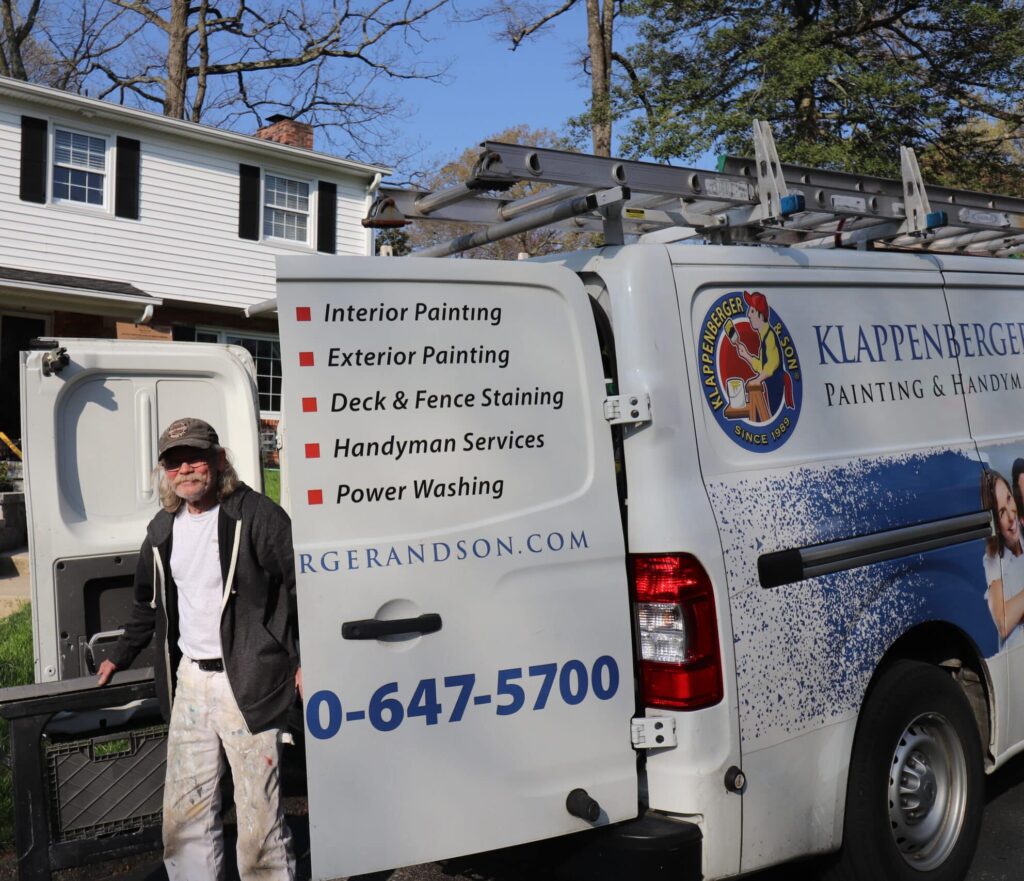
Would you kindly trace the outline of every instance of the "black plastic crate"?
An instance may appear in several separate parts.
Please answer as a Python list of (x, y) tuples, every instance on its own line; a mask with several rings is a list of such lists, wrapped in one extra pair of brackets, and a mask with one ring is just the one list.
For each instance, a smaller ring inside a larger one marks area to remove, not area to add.
[(72, 841), (133, 832), (160, 824), (166, 760), (167, 725), (161, 724), (139, 729), (99, 735), (69, 741), (57, 742), (44, 738), (51, 818), (51, 834), (54, 842)]

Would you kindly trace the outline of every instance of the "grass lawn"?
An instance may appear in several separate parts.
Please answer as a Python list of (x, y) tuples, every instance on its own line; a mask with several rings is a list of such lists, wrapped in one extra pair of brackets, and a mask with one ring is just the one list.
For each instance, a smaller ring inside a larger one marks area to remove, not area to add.
[[(27, 602), (20, 610), (6, 618), (0, 620), (0, 687), (29, 684), (34, 680), (31, 609)], [(13, 814), (14, 807), (10, 772), (0, 767), (0, 849), (5, 849), (13, 844), (14, 831)], [(0, 720), (0, 750), (5, 755), (9, 754), (8, 722)]]
[(263, 472), (265, 494), (275, 502), (280, 504), (280, 470), (265, 468)]

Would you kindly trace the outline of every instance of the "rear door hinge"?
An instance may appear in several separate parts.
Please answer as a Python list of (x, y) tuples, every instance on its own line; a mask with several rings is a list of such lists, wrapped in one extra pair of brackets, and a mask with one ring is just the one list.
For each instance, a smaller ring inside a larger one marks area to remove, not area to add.
[(636, 717), (631, 720), (631, 734), (632, 746), (637, 749), (650, 749), (675, 747), (677, 743), (675, 719), (671, 717), (656, 716), (650, 717)]
[(603, 404), (605, 418), (611, 425), (651, 422), (650, 396), (646, 393), (639, 394), (625, 394), (606, 397)]

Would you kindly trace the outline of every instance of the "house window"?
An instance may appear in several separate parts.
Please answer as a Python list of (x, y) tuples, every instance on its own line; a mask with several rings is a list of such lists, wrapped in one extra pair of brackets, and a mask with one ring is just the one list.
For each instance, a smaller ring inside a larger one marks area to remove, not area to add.
[(104, 138), (57, 128), (54, 137), (52, 195), (54, 201), (72, 202), (98, 206), (104, 206), (106, 167), (106, 142)]
[(205, 329), (196, 329), (195, 342), (221, 343), (240, 346), (246, 349), (252, 357), (256, 367), (257, 386), (261, 413), (279, 413), (281, 404), (281, 366), (280, 345), (276, 337), (239, 333), (232, 331)]
[(308, 244), (310, 183), (268, 174), (264, 177), (264, 194), (263, 227), (264, 237), (281, 239)]

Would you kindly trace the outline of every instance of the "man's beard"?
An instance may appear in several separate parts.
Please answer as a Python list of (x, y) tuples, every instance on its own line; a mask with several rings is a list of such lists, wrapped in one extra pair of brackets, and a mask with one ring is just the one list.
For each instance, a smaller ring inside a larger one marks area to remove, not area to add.
[[(216, 473), (208, 469), (203, 475), (196, 472), (185, 475), (178, 475), (171, 482), (171, 487), (177, 496), (187, 502), (196, 502), (206, 494), (216, 478)], [(178, 486), (189, 483), (189, 488), (185, 489)]]

